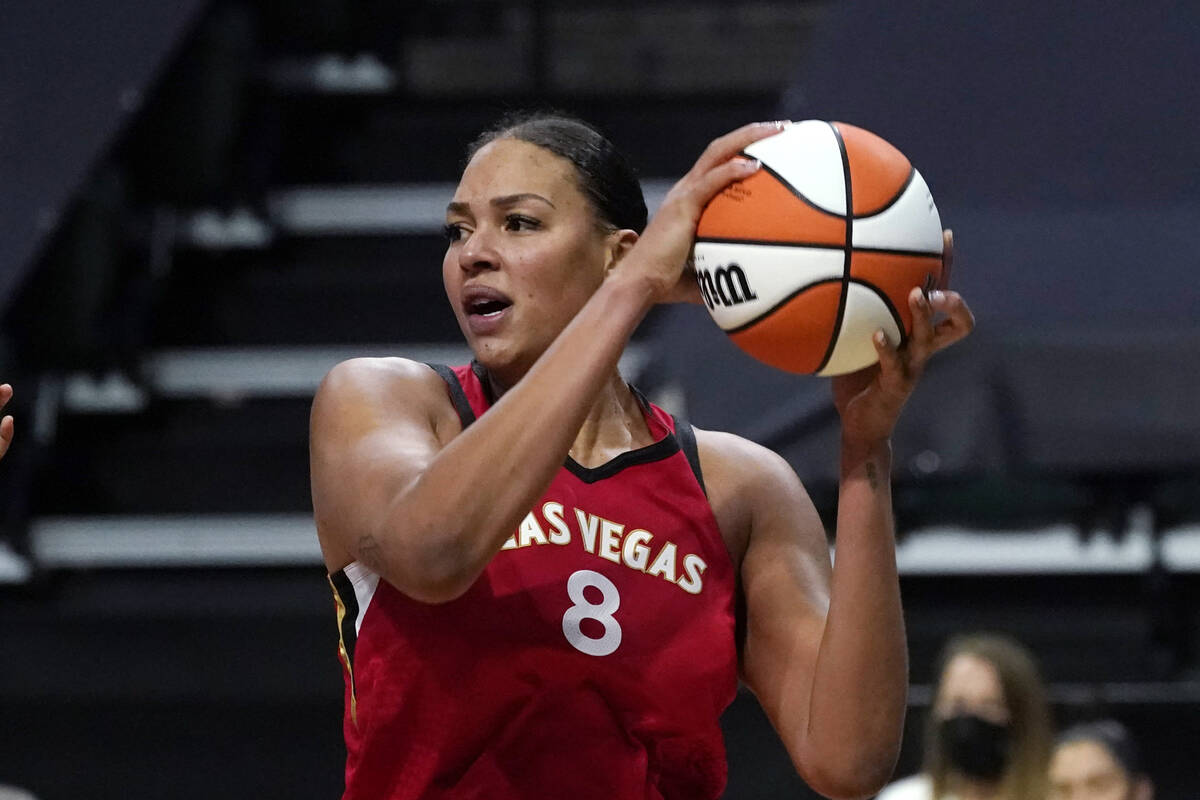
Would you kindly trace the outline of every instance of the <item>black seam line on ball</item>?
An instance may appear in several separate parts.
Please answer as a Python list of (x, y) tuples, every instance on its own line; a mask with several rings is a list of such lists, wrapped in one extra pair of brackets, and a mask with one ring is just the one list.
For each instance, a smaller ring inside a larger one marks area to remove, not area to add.
[[(797, 188), (780, 174), (767, 164), (760, 161), (760, 169), (766, 172), (770, 175), (786, 189), (805, 204), (823, 215), (837, 219), (839, 215), (819, 206), (813, 201), (808, 198)], [(739, 154), (747, 158), (755, 158), (743, 152)]]
[(903, 321), (898, 309), (887, 294), (882, 290), (876, 286), (866, 281), (855, 278), (850, 278), (849, 283), (857, 284), (872, 291), (882, 300), (897, 326), (900, 334), (900, 346), (902, 346), (907, 342), (908, 338)]
[(847, 300), (851, 267), (853, 234), (853, 199), (850, 169), (848, 155), (843, 137), (835, 125), (828, 123), (834, 134), (839, 148), (842, 161), (845, 186), (845, 213), (846, 235), (843, 277), (838, 309), (832, 334), (825, 354), (815, 372), (820, 372), (827, 366), (839, 339)]
[(871, 254), (890, 255), (924, 258), (936, 259), (940, 260), (943, 256), (942, 252), (909, 250), (894, 248), (880, 248), (857, 246), (852, 249), (856, 252)]
[(880, 215), (895, 205), (908, 189), (912, 182), (915, 174), (915, 169), (910, 165), (910, 169), (907, 177), (897, 193), (880, 208), (861, 215), (854, 215), (854, 218), (861, 220)]
[(733, 328), (723, 330), (728, 335), (743, 332), (770, 316), (797, 296), (808, 290), (820, 285), (844, 282), (842, 277), (823, 279), (809, 283), (795, 289), (768, 309), (752, 319)]
[[(813, 249), (843, 252), (845, 248), (841, 243), (837, 245), (826, 243), (782, 241), (720, 237), (697, 237), (694, 242), (704, 244), (722, 244), (790, 248)], [(861, 253), (941, 259), (942, 253), (933, 251), (911, 250), (892, 248), (881, 248), (857, 246), (853, 250)]]
[(783, 241), (756, 239), (750, 239), (723, 237), (697, 237), (694, 242), (709, 244), (725, 244), (759, 246), (771, 246), (795, 248), (818, 249), (833, 251), (841, 251), (844, 247), (840, 244), (836, 244), (809, 242)]

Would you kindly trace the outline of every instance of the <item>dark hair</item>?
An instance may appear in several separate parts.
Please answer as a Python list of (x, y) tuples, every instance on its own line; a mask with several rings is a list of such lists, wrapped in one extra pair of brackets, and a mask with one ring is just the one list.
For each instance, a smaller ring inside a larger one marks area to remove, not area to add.
[(491, 128), (480, 134), (470, 145), (467, 152), (468, 161), (483, 147), (492, 142), (503, 139), (514, 139), (534, 144), (570, 161), (574, 166), (580, 189), (590, 201), (600, 220), (616, 229), (631, 229), (639, 233), (645, 229), (648, 214), (637, 174), (622, 153), (592, 125), (571, 116), (557, 112), (537, 111), (523, 111), (506, 115)]
[(1072, 726), (1058, 736), (1055, 747), (1081, 742), (1094, 742), (1104, 747), (1129, 776), (1135, 777), (1143, 774), (1140, 756), (1137, 746), (1126, 727), (1115, 719), (1101, 719)]
[[(999, 634), (977, 633), (953, 638), (946, 646), (939, 660), (939, 678), (935, 702), (948, 666), (959, 655), (974, 656), (992, 665), (996, 670), (1010, 715), (1011, 745), (1010, 760), (1000, 780), (999, 796), (1005, 800), (1023, 800), (1046, 797), (1052, 735), (1052, 727), (1044, 688), (1033, 655), (1017, 641)], [(946, 794), (950, 767), (937, 743), (936, 728), (931, 716), (927, 731), (924, 769), (931, 777), (935, 798)]]

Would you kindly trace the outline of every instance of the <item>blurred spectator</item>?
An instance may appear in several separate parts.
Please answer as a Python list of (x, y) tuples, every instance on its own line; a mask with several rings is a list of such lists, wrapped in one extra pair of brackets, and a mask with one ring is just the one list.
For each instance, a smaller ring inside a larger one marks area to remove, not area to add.
[(928, 722), (922, 773), (894, 783), (879, 794), (879, 800), (1040, 800), (1047, 797), (1047, 774), (1051, 745), (1052, 729), (1043, 685), (1030, 652), (1010, 638), (988, 634), (976, 634), (953, 639), (942, 653), (939, 682)]
[(1142, 770), (1138, 749), (1127, 729), (1116, 720), (1106, 719), (1073, 726), (1060, 735), (1055, 746), (1050, 768), (1051, 800), (1153, 800), (1153, 783)]

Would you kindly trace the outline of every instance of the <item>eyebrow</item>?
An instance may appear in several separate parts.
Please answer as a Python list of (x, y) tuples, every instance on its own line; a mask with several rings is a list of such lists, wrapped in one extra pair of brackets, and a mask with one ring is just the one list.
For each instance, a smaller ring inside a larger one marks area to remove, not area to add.
[[(491, 206), (501, 208), (514, 205), (526, 200), (538, 200), (548, 205), (552, 208), (557, 208), (550, 200), (536, 193), (526, 192), (492, 198), (489, 202)], [(465, 215), (469, 209), (469, 204), (457, 201), (451, 201), (447, 206), (448, 213)]]

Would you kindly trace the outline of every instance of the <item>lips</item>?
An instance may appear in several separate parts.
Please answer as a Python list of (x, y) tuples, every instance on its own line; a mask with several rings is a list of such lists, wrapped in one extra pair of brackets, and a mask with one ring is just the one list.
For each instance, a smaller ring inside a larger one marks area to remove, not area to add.
[(493, 332), (502, 320), (508, 315), (507, 311), (512, 305), (511, 299), (502, 292), (491, 287), (478, 285), (464, 287), (461, 300), (468, 324), (474, 333), (480, 334)]

